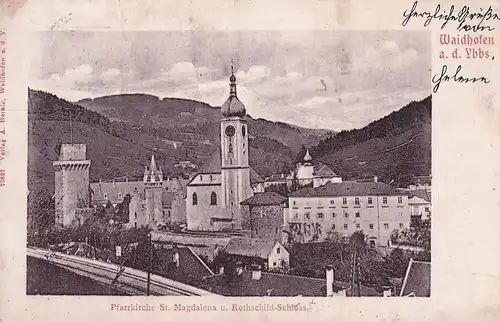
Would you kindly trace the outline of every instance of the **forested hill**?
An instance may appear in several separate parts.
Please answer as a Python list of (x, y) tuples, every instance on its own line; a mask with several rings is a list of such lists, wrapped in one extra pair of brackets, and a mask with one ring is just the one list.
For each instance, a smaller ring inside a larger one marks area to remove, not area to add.
[[(426, 176), (431, 174), (431, 139), (432, 97), (428, 97), (420, 101), (413, 101), (400, 109), (360, 129), (346, 130), (340, 132), (323, 140), (309, 149), (314, 158), (328, 164), (346, 179), (357, 179), (377, 176), (385, 182), (393, 182), (397, 185), (404, 186), (411, 182), (415, 176)], [(302, 158), (303, 150), (297, 159)]]

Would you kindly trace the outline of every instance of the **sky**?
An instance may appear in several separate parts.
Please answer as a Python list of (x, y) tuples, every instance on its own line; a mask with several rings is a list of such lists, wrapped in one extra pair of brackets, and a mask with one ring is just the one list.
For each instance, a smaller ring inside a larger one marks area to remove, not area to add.
[(310, 128), (318, 128), (338, 131), (362, 127), (402, 107), (413, 100), (420, 100), (431, 94), (431, 44), (429, 32), (419, 31), (205, 31), (84, 31), (40, 31), (36, 38), (39, 42), (38, 50), (32, 53), (29, 76), (31, 88), (46, 91), (70, 101), (122, 93), (147, 93), (161, 97), (175, 97), (199, 100), (214, 106), (222, 106), (229, 93), (229, 79), (232, 61), (237, 82), (238, 96), (252, 117), (284, 122)]

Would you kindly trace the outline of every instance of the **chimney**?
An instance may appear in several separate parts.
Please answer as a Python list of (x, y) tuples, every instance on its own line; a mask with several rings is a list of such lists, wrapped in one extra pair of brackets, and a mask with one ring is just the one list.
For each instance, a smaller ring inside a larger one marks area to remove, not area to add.
[(376, 176), (374, 176), (374, 182), (378, 182), (378, 177)]
[(251, 266), (252, 276), (252, 280), (260, 280), (262, 276), (261, 266), (256, 264), (252, 265)]
[(329, 297), (333, 296), (334, 275), (333, 265), (326, 265), (326, 296)]
[(383, 297), (390, 297), (392, 296), (391, 287), (389, 286), (384, 286), (383, 289)]

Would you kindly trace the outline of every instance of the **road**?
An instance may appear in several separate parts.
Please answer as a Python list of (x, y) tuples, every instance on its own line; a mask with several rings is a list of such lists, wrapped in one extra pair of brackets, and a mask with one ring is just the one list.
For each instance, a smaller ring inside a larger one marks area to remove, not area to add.
[[(145, 295), (147, 287), (147, 273), (142, 271), (133, 269), (125, 266), (123, 272), (117, 277), (119, 269), (117, 265), (86, 258), (54, 252), (48, 250), (36, 248), (27, 248), (27, 256), (39, 259), (50, 263), (71, 272), (90, 279), (117, 292), (129, 295)], [(174, 281), (151, 273), (150, 295), (165, 296), (165, 295), (176, 296), (194, 296), (217, 295), (204, 290)]]

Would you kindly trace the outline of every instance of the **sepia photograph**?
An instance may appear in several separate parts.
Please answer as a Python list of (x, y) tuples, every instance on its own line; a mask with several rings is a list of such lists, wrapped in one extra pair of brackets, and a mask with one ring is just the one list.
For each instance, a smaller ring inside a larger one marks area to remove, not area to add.
[(431, 40), (429, 31), (359, 30), (313, 31), (38, 31), (36, 49), (29, 64), (28, 113), (28, 181), (26, 295), (167, 296), (290, 297), (431, 297), (432, 137)]

